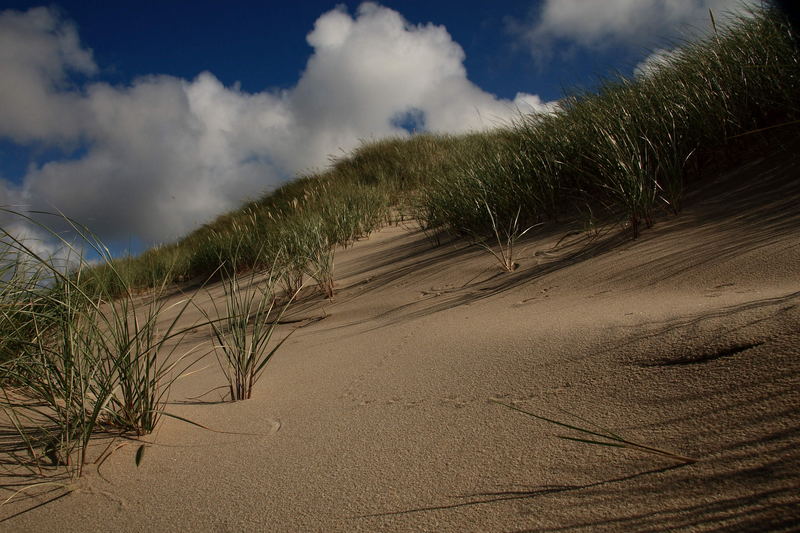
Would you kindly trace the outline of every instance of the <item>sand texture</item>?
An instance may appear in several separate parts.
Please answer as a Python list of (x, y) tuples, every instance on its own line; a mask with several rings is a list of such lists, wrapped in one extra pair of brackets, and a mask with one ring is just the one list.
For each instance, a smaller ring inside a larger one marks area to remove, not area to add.
[[(788, 157), (755, 161), (716, 179), (690, 195), (680, 216), (663, 218), (634, 242), (616, 226), (594, 239), (560, 229), (535, 235), (522, 244), (518, 271), (502, 274), (486, 252), (457, 241), (434, 246), (414, 225), (388, 227), (336, 255), (337, 295), (332, 302), (313, 297), (299, 301), (282, 331), (299, 328), (270, 363), (251, 400), (235, 403), (220, 402), (221, 390), (196, 398), (224, 383), (212, 355), (203, 369), (175, 384), (169, 411), (227, 434), (165, 418), (138, 469), (134, 463), (135, 444), (122, 446), (98, 470), (90, 468), (65, 497), (59, 492), (18, 497), (0, 508), (0, 530), (21, 532), (64, 531), (435, 531), (439, 532), (532, 531), (791, 530), (800, 517), (800, 163)], [(496, 399), (541, 415), (587, 427), (597, 425), (634, 441), (696, 459), (694, 464), (632, 450), (599, 446), (557, 438), (582, 435), (498, 405)], [(207, 329), (184, 342), (209, 343)]]

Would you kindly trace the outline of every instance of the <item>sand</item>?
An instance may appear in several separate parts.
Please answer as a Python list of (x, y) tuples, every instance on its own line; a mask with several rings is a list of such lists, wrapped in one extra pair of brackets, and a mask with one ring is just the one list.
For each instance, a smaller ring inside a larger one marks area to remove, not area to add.
[[(0, 508), (3, 531), (523, 531), (790, 530), (800, 518), (800, 185), (798, 160), (789, 157), (760, 159), (715, 179), (690, 196), (679, 217), (662, 217), (635, 242), (615, 226), (593, 240), (562, 227), (532, 236), (522, 244), (518, 271), (503, 274), (486, 252), (457, 241), (435, 246), (412, 224), (388, 227), (336, 255), (337, 295), (333, 301), (306, 297), (292, 310), (295, 323), (282, 326), (284, 332), (302, 325), (270, 363), (250, 401), (221, 403), (219, 391), (191, 399), (224, 383), (212, 357), (204, 369), (176, 383), (169, 411), (225, 433), (217, 433), (165, 418), (139, 468), (134, 465), (135, 445), (122, 446), (98, 470), (90, 468), (65, 497), (59, 492), (18, 498)], [(491, 400), (511, 403), (534, 413), (583, 426), (595, 424), (640, 443), (697, 459), (693, 464), (627, 449), (598, 446), (557, 438), (579, 434), (508, 409)], [(207, 332), (200, 332), (184, 342), (207, 342)]]

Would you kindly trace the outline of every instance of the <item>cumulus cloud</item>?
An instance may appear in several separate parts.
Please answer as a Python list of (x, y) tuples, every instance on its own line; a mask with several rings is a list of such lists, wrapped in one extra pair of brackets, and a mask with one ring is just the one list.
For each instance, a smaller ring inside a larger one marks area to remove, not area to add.
[(91, 50), (81, 47), (77, 32), (73, 25), (60, 19), (52, 10), (45, 8), (34, 8), (25, 13), (10, 11), (0, 13), (0, 107), (0, 135), (21, 142), (40, 140), (51, 142), (62, 142), (73, 138), (80, 133), (82, 125), (81, 100), (80, 95), (68, 90), (68, 72), (91, 75), (97, 71)]
[[(492, 127), (512, 117), (519, 110), (548, 110), (548, 106), (535, 96), (522, 93), (513, 101), (502, 100), (484, 91), (469, 81), (463, 64), (465, 57), (463, 50), (451, 37), (444, 27), (432, 24), (411, 25), (397, 12), (372, 3), (363, 3), (353, 18), (342, 7), (320, 16), (306, 40), (315, 49), (298, 84), (288, 95), (287, 101), (294, 121), (294, 130), (317, 144), (313, 151), (323, 157), (330, 153), (354, 147), (358, 138), (368, 132), (372, 136), (403, 135), (398, 118), (412, 117), (415, 124), (424, 124), (429, 131), (461, 132)], [(304, 163), (321, 164), (324, 160), (318, 159)], [(296, 167), (303, 161), (294, 161)]]
[(69, 265), (76, 265), (76, 253), (72, 253), (68, 246), (61, 242), (53, 239), (51, 235), (23, 221), (16, 220), (10, 222), (3, 226), (4, 233), (0, 238), (0, 265), (7, 267), (9, 263), (18, 263), (20, 268), (29, 267), (32, 273), (45, 262), (63, 271), (68, 270)]
[(675, 52), (674, 48), (673, 50), (660, 48), (655, 50), (643, 60), (634, 67), (633, 74), (637, 77), (645, 77), (658, 71), (659, 68), (669, 63)]
[(555, 42), (592, 48), (620, 45), (643, 47), (654, 45), (654, 39), (662, 40), (676, 37), (685, 31), (703, 32), (710, 28), (709, 9), (718, 21), (723, 21), (733, 12), (745, 13), (748, 7), (759, 5), (759, 0), (743, 0), (736, 2), (724, 0), (546, 0), (528, 22), (512, 21), (512, 27), (531, 48), (532, 52), (541, 59), (547, 59)]
[[(0, 180), (0, 199), (8, 203), (23, 203), (38, 208), (57, 209), (95, 228), (105, 239), (137, 237), (149, 243), (173, 239), (300, 172), (325, 165), (330, 154), (353, 150), (361, 139), (406, 134), (407, 122), (434, 132), (461, 132), (495, 126), (522, 111), (548, 111), (552, 106), (534, 95), (519, 93), (513, 101), (500, 99), (469, 82), (464, 65), (464, 52), (442, 25), (410, 25), (398, 12), (372, 3), (363, 3), (353, 15), (340, 7), (320, 16), (306, 40), (314, 50), (297, 85), (289, 90), (251, 94), (223, 85), (209, 71), (190, 81), (162, 74), (142, 77), (125, 86), (113, 86), (93, 78), (98, 72), (90, 50), (81, 44), (75, 27), (47, 8), (0, 12), (0, 135), (21, 144), (33, 142), (78, 148), (80, 157), (67, 157), (30, 169), (19, 187)], [(74, 84), (76, 73), (84, 82)]]

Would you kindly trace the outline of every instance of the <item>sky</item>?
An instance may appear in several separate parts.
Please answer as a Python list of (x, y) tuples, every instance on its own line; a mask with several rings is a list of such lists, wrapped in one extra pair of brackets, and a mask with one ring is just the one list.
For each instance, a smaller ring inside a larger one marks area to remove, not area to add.
[[(364, 140), (421, 132), (460, 133), (498, 127), (522, 112), (549, 112), (566, 89), (595, 86), (599, 78), (618, 72), (629, 76), (686, 39), (710, 31), (710, 8), (719, 22), (729, 12), (760, 3), (755, 0), (497, 0), (345, 2), (308, 0), (292, 2), (137, 1), (93, 2), (64, 0), (46, 4), (6, 0), (0, 10), (0, 205), (62, 212), (89, 226), (118, 253), (170, 241), (301, 174), (324, 168), (331, 156), (349, 153)], [(20, 234), (36, 236), (36, 228), (2, 216), (0, 224)]]

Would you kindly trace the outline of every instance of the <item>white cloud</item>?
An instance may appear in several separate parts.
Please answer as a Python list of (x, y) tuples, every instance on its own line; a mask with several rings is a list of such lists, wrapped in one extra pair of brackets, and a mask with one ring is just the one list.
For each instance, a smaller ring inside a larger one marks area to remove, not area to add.
[(51, 142), (61, 142), (71, 139), (80, 133), (82, 123), (80, 95), (73, 91), (65, 90), (69, 72), (91, 75), (97, 71), (90, 50), (81, 47), (75, 27), (59, 19), (51, 10), (44, 8), (34, 8), (25, 13), (10, 11), (0, 13), (0, 127), (0, 135), (21, 142), (40, 140)]
[(705, 32), (711, 28), (710, 9), (718, 23), (723, 23), (733, 12), (744, 13), (748, 7), (759, 5), (759, 0), (743, 0), (734, 2), (726, 0), (546, 0), (530, 22), (524, 23), (517, 21), (511, 25), (523, 38), (531, 48), (532, 52), (541, 59), (547, 59), (555, 42), (562, 42), (585, 47), (600, 48), (612, 45), (624, 45), (640, 47), (651, 46), (660, 41), (678, 37), (687, 32)]
[(550, 113), (556, 110), (558, 106), (558, 102), (543, 102), (539, 96), (526, 93), (517, 93), (514, 100), (514, 105), (523, 113)]
[(132, 234), (149, 243), (172, 239), (305, 170), (326, 165), (329, 154), (355, 149), (360, 139), (407, 134), (397, 123), (398, 117), (410, 116), (431, 131), (458, 132), (491, 127), (514, 116), (520, 110), (547, 110), (551, 107), (534, 95), (521, 93), (512, 101), (499, 99), (469, 82), (464, 66), (464, 52), (442, 25), (410, 25), (398, 12), (367, 2), (353, 16), (340, 8), (321, 15), (306, 39), (314, 50), (297, 85), (288, 91), (251, 94), (221, 84), (210, 72), (191, 80), (159, 75), (140, 78), (123, 87), (97, 82), (70, 85), (70, 73), (91, 77), (98, 72), (90, 51), (81, 45), (74, 27), (48, 9), (0, 12), (0, 135), (19, 143), (35, 142), (87, 149), (82, 157), (55, 161), (30, 170), (19, 188), (0, 181), (3, 202), (24, 203), (41, 209), (58, 209), (96, 229), (104, 238), (126, 238)]
[[(315, 49), (297, 86), (287, 98), (297, 131), (317, 145), (315, 151), (321, 159), (294, 162), (296, 167), (305, 164), (322, 164), (327, 154), (354, 148), (357, 139), (366, 136), (398, 135), (405, 133), (393, 123), (393, 118), (411, 113), (423, 117), (425, 126), (431, 131), (458, 132), (492, 127), (516, 114), (516, 102), (498, 99), (470, 82), (463, 64), (465, 57), (463, 50), (451, 37), (444, 27), (431, 24), (411, 26), (398, 12), (369, 3), (360, 6), (354, 19), (340, 8), (320, 16), (307, 40)], [(533, 95), (521, 95), (521, 100), (537, 98)]]
[[(14, 220), (3, 226), (3, 231), (7, 231), (9, 235), (3, 234), (0, 238), (0, 264), (17, 259), (25, 262), (32, 261), (28, 266), (41, 266), (42, 261), (51, 261), (52, 266), (60, 266), (67, 259), (69, 252), (67, 248), (60, 243), (54, 242), (50, 235), (21, 220)], [(34, 261), (31, 254), (39, 258)]]
[(666, 65), (675, 54), (675, 49), (671, 50), (660, 48), (655, 50), (643, 60), (635, 66), (633, 72), (634, 76), (639, 77), (647, 76), (655, 72), (664, 65)]

